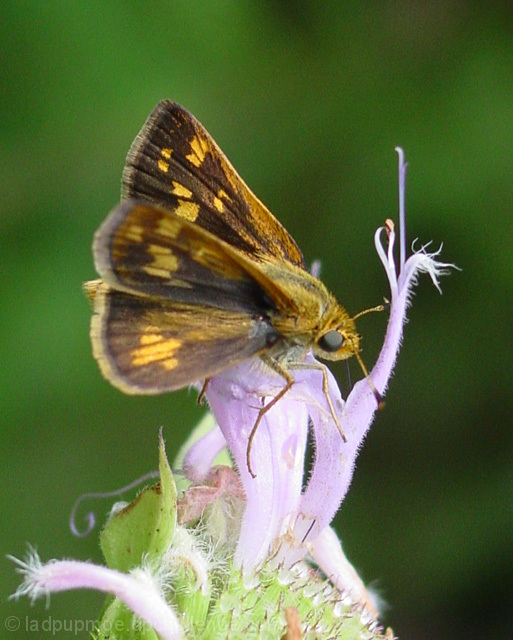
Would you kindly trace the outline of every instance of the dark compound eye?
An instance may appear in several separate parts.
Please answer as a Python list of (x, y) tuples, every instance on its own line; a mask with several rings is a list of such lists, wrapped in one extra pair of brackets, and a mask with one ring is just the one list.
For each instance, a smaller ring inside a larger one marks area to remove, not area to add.
[(318, 341), (318, 346), (322, 349), (327, 352), (333, 352), (337, 351), (341, 347), (344, 342), (344, 338), (342, 334), (336, 330), (331, 330), (322, 336)]

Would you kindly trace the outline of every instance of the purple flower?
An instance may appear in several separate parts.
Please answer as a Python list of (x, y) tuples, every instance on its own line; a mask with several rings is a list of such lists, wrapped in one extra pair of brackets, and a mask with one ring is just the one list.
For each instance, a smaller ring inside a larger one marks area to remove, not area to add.
[[(345, 402), (332, 374), (327, 369), (329, 393), (347, 441), (343, 441), (332, 416), (322, 385), (322, 372), (317, 369), (294, 369), (295, 382), (290, 391), (263, 416), (251, 448), (251, 463), (256, 479), (248, 471), (246, 456), (249, 435), (264, 402), (269, 402), (283, 386), (283, 380), (257, 359), (242, 363), (212, 378), (207, 387), (206, 396), (219, 427), (190, 448), (184, 462), (185, 472), (195, 481), (201, 480), (209, 469), (215, 455), (227, 444), (237, 466), (246, 495), (247, 503), (234, 560), (236, 566), (251, 573), (272, 553), (279, 562), (289, 566), (309, 552), (336, 585), (347, 568), (341, 560), (343, 553), (335, 553), (329, 526), (349, 488), (357, 454), (378, 407), (375, 391), (384, 394), (398, 354), (412, 290), (420, 273), (427, 272), (439, 290), (438, 278), (452, 265), (436, 261), (439, 251), (429, 254), (424, 246), (406, 259), (404, 192), (406, 166), (402, 150), (397, 148), (399, 156), (400, 232), (400, 258), (398, 271), (394, 258), (395, 230), (391, 220), (375, 232), (375, 245), (388, 277), (391, 295), (389, 320), (381, 352), (369, 376), (375, 390), (366, 378), (356, 383)], [(303, 477), (307, 435), (310, 423), (315, 444), (315, 459), (305, 488)], [(307, 353), (304, 363), (316, 362), (312, 354)], [(339, 561), (329, 561), (338, 554)], [(383, 246), (384, 235), (388, 246)]]

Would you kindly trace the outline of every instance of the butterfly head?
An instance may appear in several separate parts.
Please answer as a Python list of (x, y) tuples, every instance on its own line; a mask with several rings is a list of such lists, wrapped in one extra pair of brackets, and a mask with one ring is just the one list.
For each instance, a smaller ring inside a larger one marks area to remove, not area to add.
[(320, 334), (313, 347), (314, 354), (323, 360), (340, 360), (349, 358), (360, 352), (360, 337), (356, 330), (355, 325), (351, 318), (346, 318), (342, 324), (336, 327), (329, 328)]
[(366, 367), (360, 355), (360, 335), (356, 332), (355, 319), (368, 313), (382, 311), (386, 308), (387, 304), (365, 310), (350, 318), (342, 307), (333, 307), (329, 318), (325, 321), (313, 347), (314, 354), (324, 360), (342, 360), (355, 356), (375, 396), (379, 407), (383, 406), (381, 395), (374, 386)]
[(349, 358), (360, 352), (360, 337), (356, 330), (354, 319), (349, 316), (345, 309), (332, 299), (326, 307), (322, 316), (322, 320), (314, 338), (313, 351), (316, 357), (325, 360), (341, 360)]
[(358, 356), (360, 349), (360, 336), (356, 330), (355, 320), (363, 315), (373, 312), (378, 312), (382, 311), (386, 308), (386, 304), (377, 306), (360, 312), (353, 317), (349, 317), (345, 309), (336, 304), (331, 306), (324, 315), (322, 325), (315, 340), (313, 347), (314, 354), (322, 359), (329, 360), (341, 360), (356, 356), (360, 360)]

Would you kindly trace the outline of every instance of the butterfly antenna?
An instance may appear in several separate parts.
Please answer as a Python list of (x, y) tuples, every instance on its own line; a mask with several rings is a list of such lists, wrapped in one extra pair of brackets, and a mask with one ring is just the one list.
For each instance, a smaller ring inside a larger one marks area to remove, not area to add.
[[(385, 404), (381, 395), (376, 388), (361, 357), (358, 352), (355, 355), (359, 365), (374, 395), (380, 410), (384, 408)], [(369, 313), (377, 312), (381, 312), (387, 309), (390, 305), (389, 301), (385, 297), (384, 303), (362, 311), (353, 316), (352, 320), (355, 320), (360, 317)]]
[(388, 300), (384, 297), (384, 303), (368, 309), (362, 311), (358, 313), (351, 318), (353, 321), (357, 319), (366, 314), (376, 312), (380, 312), (384, 311), (389, 308), (390, 304)]

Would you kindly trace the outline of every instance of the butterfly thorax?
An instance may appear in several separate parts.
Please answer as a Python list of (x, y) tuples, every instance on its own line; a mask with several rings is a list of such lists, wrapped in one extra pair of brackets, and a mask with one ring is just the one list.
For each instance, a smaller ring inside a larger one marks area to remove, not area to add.
[(285, 269), (282, 265), (272, 263), (265, 266), (265, 271), (277, 285), (290, 295), (284, 304), (280, 305), (276, 313), (270, 313), (270, 322), (282, 338), (283, 350), (296, 346), (305, 351), (312, 348), (315, 355), (323, 359), (334, 360), (345, 359), (352, 356), (359, 351), (359, 339), (354, 322), (332, 294), (327, 289), (322, 282), (301, 268), (287, 265)]

